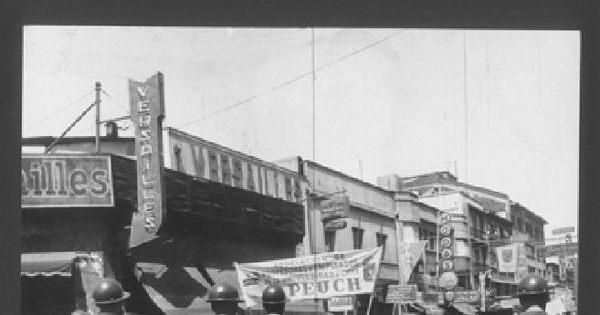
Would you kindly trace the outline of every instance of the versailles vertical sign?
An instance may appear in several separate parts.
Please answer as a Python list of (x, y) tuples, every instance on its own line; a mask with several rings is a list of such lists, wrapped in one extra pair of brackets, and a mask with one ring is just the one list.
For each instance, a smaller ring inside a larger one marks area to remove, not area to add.
[(162, 121), (164, 117), (164, 89), (162, 73), (158, 72), (143, 83), (128, 79), (131, 117), (136, 130), (135, 138), (137, 165), (137, 212), (133, 213), (129, 246), (132, 248), (155, 238), (165, 218), (165, 202), (163, 176), (162, 131)]

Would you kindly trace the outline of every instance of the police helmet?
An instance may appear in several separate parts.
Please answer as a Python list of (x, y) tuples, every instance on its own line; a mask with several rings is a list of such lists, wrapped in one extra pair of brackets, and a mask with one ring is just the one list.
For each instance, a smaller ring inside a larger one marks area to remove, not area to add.
[(228, 284), (224, 283), (224, 284), (215, 285), (209, 290), (207, 302), (225, 302), (229, 301), (234, 302), (240, 302), (244, 301), (240, 299), (238, 294), (238, 290), (234, 287)]
[(265, 304), (275, 304), (284, 303), (287, 301), (285, 292), (281, 286), (272, 284), (266, 287), (262, 294), (262, 303)]
[(519, 283), (517, 292), (518, 296), (531, 295), (540, 295), (549, 294), (547, 281), (541, 277), (535, 275), (531, 275), (522, 279)]
[(117, 303), (123, 301), (129, 297), (130, 293), (123, 290), (122, 286), (119, 282), (115, 280), (110, 278), (106, 278), (101, 280), (95, 288), (92, 295), (93, 299), (96, 304), (110, 304)]

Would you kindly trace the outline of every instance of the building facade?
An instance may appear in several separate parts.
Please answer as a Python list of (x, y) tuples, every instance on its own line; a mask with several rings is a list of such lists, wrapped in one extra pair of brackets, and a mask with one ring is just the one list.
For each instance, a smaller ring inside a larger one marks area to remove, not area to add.
[[(210, 155), (206, 155), (208, 179), (189, 172), (198, 166), (198, 159), (188, 160), (192, 155), (181, 142), (165, 153), (174, 154), (174, 167), (168, 164), (164, 174), (167, 214), (157, 238), (134, 248), (129, 247), (132, 215), (137, 209), (136, 161), (131, 156), (134, 139), (111, 139), (103, 137), (101, 154), (90, 154), (94, 137), (63, 139), (46, 154), (35, 155), (33, 160), (24, 155), (24, 165), (32, 165), (23, 170), (23, 193), (22, 278), (23, 314), (68, 314), (76, 308), (87, 309), (94, 307), (89, 299), (95, 280), (75, 269), (82, 257), (100, 257), (94, 261), (102, 263), (94, 278), (109, 277), (119, 280), (132, 295), (127, 301), (127, 310), (143, 314), (173, 314), (211, 312), (205, 296), (212, 285), (225, 282), (238, 287), (233, 262), (249, 262), (294, 257), (304, 237), (305, 212), (301, 197), (290, 191), (296, 183), (305, 182), (302, 176), (268, 163), (207, 142), (202, 144), (210, 148)], [(99, 191), (105, 188), (113, 192), (113, 204), (100, 207), (85, 204), (54, 206), (49, 198), (42, 200), (28, 197), (41, 195), (36, 191), (48, 192), (48, 185), (32, 183), (30, 179), (41, 178), (43, 183), (56, 182), (40, 172), (40, 165), (52, 164), (59, 173), (67, 169), (56, 166), (61, 158), (68, 167), (89, 157), (103, 158), (105, 178), (91, 173), (99, 162), (77, 166), (66, 178), (76, 183), (71, 186), (78, 191)], [(290, 304), (289, 313), (315, 312), (323, 309), (320, 303), (311, 302)], [(247, 171), (239, 179), (236, 167), (242, 158)], [(45, 146), (49, 142), (26, 139), (24, 144)], [(240, 180), (247, 184), (254, 182), (254, 191), (240, 184)], [(39, 292), (46, 292), (49, 298), (43, 298)], [(209, 178), (216, 173), (218, 181)]]

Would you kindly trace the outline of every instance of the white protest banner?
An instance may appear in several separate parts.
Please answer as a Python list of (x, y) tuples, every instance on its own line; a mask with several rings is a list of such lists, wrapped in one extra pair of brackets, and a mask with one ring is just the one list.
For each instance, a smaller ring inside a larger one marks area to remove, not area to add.
[(382, 247), (374, 249), (323, 253), (314, 255), (293, 258), (252, 263), (235, 263), (239, 283), (246, 306), (251, 307), (261, 303), (262, 292), (268, 284), (275, 283), (280, 284), (284, 289), (289, 300), (294, 301), (310, 299), (321, 299), (366, 293), (371, 294), (378, 276)]
[(399, 256), (402, 275), (401, 284), (406, 284), (425, 247), (427, 241), (419, 241), (421, 242), (407, 243), (400, 243), (399, 246), (400, 255)]

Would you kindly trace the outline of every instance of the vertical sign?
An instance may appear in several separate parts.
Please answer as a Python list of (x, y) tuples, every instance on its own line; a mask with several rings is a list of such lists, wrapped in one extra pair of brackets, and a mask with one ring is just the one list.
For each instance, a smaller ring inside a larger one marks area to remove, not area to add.
[(136, 146), (137, 170), (137, 190), (138, 194), (137, 205), (137, 212), (133, 213), (129, 246), (132, 248), (155, 238), (165, 218), (163, 175), (162, 134), (162, 121), (164, 117), (164, 90), (162, 73), (159, 72), (144, 82), (139, 82), (128, 79), (131, 117), (136, 130), (135, 142)]
[(450, 223), (451, 221), (451, 214), (440, 211), (438, 232), (439, 234), (439, 246), (440, 250), (438, 254), (441, 257), (440, 266), (442, 273), (438, 280), (439, 286), (445, 290), (444, 295), (444, 299), (451, 301), (453, 298), (453, 291), (459, 281), (455, 272), (454, 261), (454, 232)]

